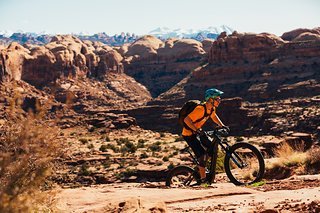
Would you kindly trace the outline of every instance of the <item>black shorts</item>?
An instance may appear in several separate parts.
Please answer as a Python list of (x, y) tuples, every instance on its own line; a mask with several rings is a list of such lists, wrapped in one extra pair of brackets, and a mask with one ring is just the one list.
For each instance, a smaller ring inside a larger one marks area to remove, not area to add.
[(193, 135), (189, 136), (183, 136), (184, 139), (191, 148), (195, 154), (197, 158), (198, 158), (208, 153), (211, 156), (213, 152), (213, 145), (211, 141), (205, 135), (199, 139), (195, 136), (197, 135)]

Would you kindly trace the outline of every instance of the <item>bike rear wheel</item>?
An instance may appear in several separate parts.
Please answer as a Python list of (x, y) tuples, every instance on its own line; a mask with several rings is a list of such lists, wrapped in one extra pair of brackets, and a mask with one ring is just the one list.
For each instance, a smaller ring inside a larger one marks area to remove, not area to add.
[(241, 142), (242, 143), (237, 143), (230, 147), (230, 149), (227, 153), (225, 157), (224, 163), (225, 171), (230, 181), (236, 185), (249, 185), (256, 182), (260, 181), (262, 179), (265, 169), (265, 165), (263, 157), (261, 153), (257, 148), (252, 145), (247, 143)]
[(166, 186), (173, 187), (193, 186), (198, 185), (201, 183), (199, 174), (192, 168), (187, 166), (177, 166), (170, 171), (166, 179)]

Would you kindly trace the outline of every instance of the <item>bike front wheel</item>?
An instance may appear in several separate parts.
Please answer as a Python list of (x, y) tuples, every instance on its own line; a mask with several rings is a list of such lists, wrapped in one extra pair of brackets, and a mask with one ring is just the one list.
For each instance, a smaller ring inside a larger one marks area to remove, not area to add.
[(166, 179), (166, 186), (173, 187), (177, 187), (193, 186), (198, 185), (201, 183), (199, 174), (193, 169), (191, 167), (185, 166), (177, 166), (170, 171)]
[(247, 143), (241, 142), (242, 143), (237, 143), (230, 147), (230, 148), (226, 155), (224, 162), (225, 171), (230, 181), (236, 185), (249, 185), (256, 182), (260, 181), (262, 179), (265, 169), (265, 165), (263, 157), (260, 151), (256, 147), (252, 145)]

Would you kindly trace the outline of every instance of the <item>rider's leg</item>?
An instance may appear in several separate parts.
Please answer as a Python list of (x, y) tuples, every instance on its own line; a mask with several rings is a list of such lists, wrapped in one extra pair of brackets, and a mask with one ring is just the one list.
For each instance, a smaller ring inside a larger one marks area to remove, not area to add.
[(195, 154), (197, 159), (198, 159), (199, 164), (198, 167), (201, 179), (205, 178), (206, 177), (205, 170), (206, 152), (204, 148), (202, 147), (201, 142), (197, 139), (196, 135), (193, 135), (189, 136), (184, 136), (185, 141), (186, 141), (191, 148)]
[(202, 155), (202, 156), (198, 158), (199, 164), (199, 166), (198, 167), (201, 179), (205, 179), (206, 177), (205, 169), (206, 155)]
[(204, 135), (200, 137), (201, 144), (206, 147), (207, 151), (207, 152), (209, 155), (211, 157), (213, 153), (214, 149), (214, 145), (210, 139), (205, 135)]

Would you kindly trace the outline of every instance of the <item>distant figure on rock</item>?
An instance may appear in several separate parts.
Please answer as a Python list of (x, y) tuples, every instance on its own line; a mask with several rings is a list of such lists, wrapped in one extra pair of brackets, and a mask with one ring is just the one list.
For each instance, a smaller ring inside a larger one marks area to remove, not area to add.
[(229, 131), (228, 127), (224, 125), (217, 115), (216, 112), (216, 108), (219, 106), (223, 92), (214, 88), (212, 88), (205, 91), (205, 102), (196, 101), (192, 100), (187, 102), (182, 108), (179, 113), (179, 121), (183, 126), (182, 135), (185, 140), (192, 149), (196, 156), (199, 162), (199, 172), (203, 183), (206, 179), (205, 166), (206, 159), (208, 154), (212, 155), (213, 149), (213, 145), (210, 141), (207, 136), (204, 132), (201, 127), (205, 124), (209, 117), (219, 126), (224, 128)]

